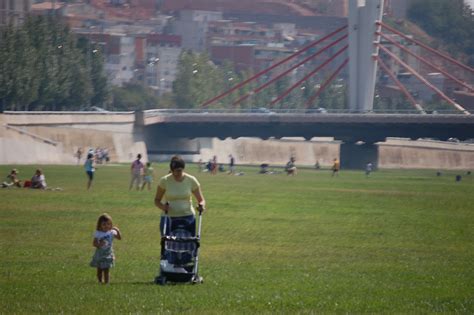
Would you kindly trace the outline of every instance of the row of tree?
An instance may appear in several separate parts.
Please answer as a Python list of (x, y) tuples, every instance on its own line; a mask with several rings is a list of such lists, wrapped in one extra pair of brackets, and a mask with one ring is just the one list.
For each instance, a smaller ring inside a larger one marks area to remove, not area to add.
[[(178, 74), (173, 87), (174, 103), (177, 107), (186, 108), (196, 108), (200, 106), (206, 101), (246, 80), (255, 74), (251, 71), (235, 71), (232, 63), (225, 63), (217, 67), (210, 61), (208, 56), (204, 54), (196, 54), (192, 52), (184, 52), (181, 56), (178, 66)], [(209, 105), (210, 108), (256, 108), (263, 107), (286, 108), (306, 108), (306, 102), (317, 90), (324, 79), (324, 75), (312, 78), (303, 83), (281, 100), (272, 106), (271, 102), (290, 88), (294, 82), (286, 75), (257, 93), (251, 92), (284, 70), (277, 67), (275, 73), (267, 73), (260, 78), (252, 81), (219, 100)], [(341, 109), (345, 107), (346, 101), (346, 84), (333, 84), (320, 95), (310, 107), (325, 107), (335, 109)], [(250, 95), (238, 104), (232, 105), (244, 95)]]
[(0, 30), (0, 103), (4, 110), (78, 110), (89, 106), (100, 105), (107, 102), (109, 98), (109, 92), (105, 75), (103, 69), (103, 58), (99, 49), (90, 44), (87, 40), (76, 40), (67, 27), (56, 17), (37, 16), (28, 18), (22, 26), (16, 27), (8, 26)]
[(470, 66), (474, 66), (474, 12), (471, 7), (465, 4), (463, 0), (416, 0), (409, 9), (409, 18), (423, 28), (428, 33), (441, 41), (448, 46), (450, 53), (459, 58), (463, 54), (467, 55), (467, 62)]
[[(0, 30), (0, 106), (5, 110), (83, 110), (94, 106), (103, 107), (109, 110), (138, 110), (156, 108), (198, 108), (206, 101), (254, 75), (250, 70), (236, 71), (233, 64), (227, 62), (218, 66), (211, 62), (208, 55), (184, 51), (180, 57), (177, 74), (172, 93), (158, 97), (140, 82), (134, 81), (122, 87), (109, 87), (104, 67), (104, 58), (101, 48), (89, 42), (86, 38), (74, 36), (60, 18), (52, 16), (29, 17), (24, 24), (18, 27), (9, 26)], [(270, 73), (210, 105), (211, 108), (231, 108), (236, 100), (249, 93), (249, 97), (234, 107), (247, 108), (269, 107), (272, 101), (288, 89), (293, 82), (286, 76), (258, 93), (250, 92), (284, 70), (276, 68), (274, 73)], [(275, 108), (304, 108), (308, 99), (313, 95), (325, 77), (311, 78), (274, 105)], [(342, 83), (330, 86), (311, 106), (342, 109), (346, 103), (346, 87)]]
[[(83, 110), (94, 106), (103, 107), (109, 110), (138, 110), (162, 107), (179, 108), (198, 108), (202, 103), (248, 78), (254, 74), (250, 71), (235, 71), (233, 64), (227, 63), (217, 66), (209, 60), (208, 55), (195, 53), (188, 51), (183, 52), (178, 63), (178, 74), (173, 86), (173, 94), (158, 97), (141, 83), (136, 81), (121, 87), (109, 87), (104, 69), (104, 58), (101, 49), (84, 38), (77, 38), (58, 17), (30, 17), (22, 26), (16, 27), (9, 26), (0, 30), (0, 106), (5, 110)], [(266, 107), (290, 86), (290, 79), (282, 78), (259, 93), (252, 95), (238, 105), (239, 108)], [(305, 83), (278, 103), (275, 107), (300, 108), (305, 106), (305, 102), (315, 91), (317, 79)], [(210, 106), (213, 108), (230, 108), (235, 100), (250, 92), (270, 78), (272, 73), (247, 85)], [(331, 87), (313, 105), (318, 106), (323, 102), (327, 108), (340, 108), (344, 106), (344, 96), (340, 88)]]

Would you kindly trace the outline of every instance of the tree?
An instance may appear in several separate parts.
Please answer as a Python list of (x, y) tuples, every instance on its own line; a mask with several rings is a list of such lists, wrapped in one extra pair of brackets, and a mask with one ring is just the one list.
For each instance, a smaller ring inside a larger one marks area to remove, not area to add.
[(49, 17), (40, 16), (28, 18), (22, 26), (15, 28), (10, 26), (0, 29), (0, 101), (4, 110), (70, 110), (83, 108), (93, 104), (104, 104), (108, 98), (108, 85), (103, 69), (103, 57), (99, 54), (93, 55), (91, 59), (86, 58), (90, 51), (80, 47), (67, 26), (58, 17)]
[(12, 26), (7, 26), (0, 34), (0, 87), (1, 109), (4, 110), (11, 109), (11, 106), (7, 106), (7, 103), (10, 103), (11, 98), (14, 84), (13, 80), (14, 76), (14, 64), (13, 60), (14, 56), (11, 52), (14, 51), (13, 44), (14, 46), (14, 34)]
[[(176, 104), (178, 108), (196, 108), (209, 99), (222, 92), (226, 85), (224, 82), (224, 73), (215, 66), (209, 59), (208, 55), (204, 54), (196, 54), (190, 51), (186, 51), (181, 54), (178, 65), (178, 71), (176, 79), (173, 85), (173, 92), (175, 96)], [(227, 105), (222, 101), (211, 104), (210, 108), (221, 108)]]
[(474, 13), (472, 9), (461, 0), (416, 0), (410, 8), (408, 14), (410, 19), (422, 27), (426, 32), (435, 37), (440, 39), (447, 45), (450, 52), (457, 57), (461, 52), (468, 55), (467, 61), (471, 66), (474, 65)]
[(173, 83), (173, 90), (175, 97), (175, 102), (178, 108), (189, 108), (193, 107), (192, 83), (193, 69), (193, 62), (192, 53), (186, 51), (181, 54), (178, 65), (178, 69), (176, 79)]
[(158, 108), (159, 102), (159, 98), (153, 95), (151, 90), (140, 84), (134, 84), (130, 83), (125, 85), (122, 87), (114, 87), (112, 90), (112, 96), (113, 100), (111, 104), (112, 109), (121, 111), (140, 110)]

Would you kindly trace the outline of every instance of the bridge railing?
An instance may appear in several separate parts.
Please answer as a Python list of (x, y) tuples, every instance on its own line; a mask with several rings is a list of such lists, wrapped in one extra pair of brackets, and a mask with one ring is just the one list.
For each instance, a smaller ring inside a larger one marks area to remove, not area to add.
[(102, 111), (104, 112), (96, 111), (3, 111), (3, 114), (12, 115), (43, 115), (47, 114), (52, 115), (105, 115), (129, 115), (134, 113), (134, 111)]
[[(149, 117), (166, 115), (185, 114), (200, 114), (204, 115), (209, 114), (257, 114), (261, 115), (276, 114), (335, 114), (352, 114), (356, 115), (375, 114), (406, 114), (408, 115), (413, 114), (420, 115), (419, 111), (414, 109), (400, 110), (392, 110), (388, 109), (367, 111), (365, 112), (357, 112), (347, 109), (330, 109), (320, 108), (298, 109), (293, 108), (279, 109), (270, 109), (263, 107), (251, 108), (244, 109), (240, 108), (218, 109), (204, 109), (200, 108), (198, 109), (194, 108), (188, 109), (153, 109), (144, 111), (144, 116)], [(439, 110), (427, 111), (427, 114), (436, 115), (463, 115), (459, 111), (452, 109), (454, 110)]]

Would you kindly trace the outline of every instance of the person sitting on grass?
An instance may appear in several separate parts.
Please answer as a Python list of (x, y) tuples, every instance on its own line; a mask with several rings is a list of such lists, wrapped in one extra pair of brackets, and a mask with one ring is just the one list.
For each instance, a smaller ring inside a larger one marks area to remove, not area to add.
[(114, 266), (115, 258), (113, 247), (113, 239), (121, 240), (122, 238), (120, 230), (114, 226), (110, 215), (103, 213), (98, 219), (96, 227), (96, 231), (94, 234), (93, 245), (96, 249), (89, 266), (97, 268), (97, 279), (100, 284), (109, 284), (109, 269)]
[(43, 189), (44, 191), (47, 187), (46, 180), (45, 182), (45, 177), (41, 169), (37, 169), (35, 173), (31, 179), (31, 184), (30, 188), (39, 189)]
[(6, 179), (7, 180), (2, 183), (2, 188), (14, 187), (18, 187), (21, 188), (21, 180), (18, 179), (18, 173), (17, 169), (12, 169), (10, 173), (10, 174), (7, 175)]
[(270, 172), (268, 168), (269, 168), (269, 164), (265, 163), (263, 163), (260, 165), (260, 169), (259, 173), (262, 174), (269, 174)]

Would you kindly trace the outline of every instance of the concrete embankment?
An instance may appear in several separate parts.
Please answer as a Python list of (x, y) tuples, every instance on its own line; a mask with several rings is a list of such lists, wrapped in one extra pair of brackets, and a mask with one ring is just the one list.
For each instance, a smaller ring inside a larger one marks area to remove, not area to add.
[(469, 170), (474, 169), (474, 144), (458, 143), (424, 140), (413, 141), (401, 139), (389, 139), (385, 142), (379, 143), (379, 155), (378, 164), (379, 168), (396, 169), (450, 169)]
[[(74, 154), (80, 146), (84, 152), (91, 148), (108, 148), (112, 162), (129, 162), (139, 153), (143, 154), (144, 160), (148, 160), (147, 149), (142, 130), (144, 124), (136, 122), (144, 117), (132, 112), (114, 113), (53, 113), (7, 112), (0, 115), (0, 164), (72, 164), (77, 162)], [(219, 163), (228, 163), (230, 153), (234, 156), (238, 164), (249, 164), (258, 165), (264, 163), (277, 166), (286, 164), (290, 157), (295, 157), (298, 166), (314, 166), (317, 161), (323, 167), (331, 166), (334, 158), (340, 157), (342, 143), (325, 138), (314, 138), (311, 142), (292, 138), (263, 140), (256, 138), (244, 138), (220, 140), (216, 138), (208, 138), (168, 140), (169, 148), (161, 141), (152, 142), (160, 137), (154, 136), (148, 142), (150, 152), (168, 152), (167, 155), (152, 155), (151, 160), (169, 161), (169, 156), (177, 152), (187, 153), (186, 159), (197, 162), (200, 158), (204, 163), (216, 155)], [(378, 168), (461, 169), (469, 170), (474, 169), (474, 144), (454, 143), (435, 141), (412, 141), (404, 139), (389, 139), (378, 144)]]
[(112, 162), (130, 162), (137, 153), (142, 153), (146, 159), (146, 146), (135, 125), (135, 113), (122, 113), (105, 115), (94, 113), (70, 113), (50, 114), (46, 120), (44, 115), (40, 115), (33, 113), (6, 113), (0, 115), (0, 164), (67, 164), (78, 163), (74, 155), (79, 147), (85, 152), (90, 148), (107, 148)]
[(200, 157), (203, 161), (207, 161), (216, 155), (219, 163), (228, 163), (228, 155), (231, 154), (236, 158), (236, 162), (240, 164), (249, 164), (258, 165), (263, 163), (267, 163), (273, 165), (285, 165), (288, 161), (290, 157), (294, 157), (298, 165), (314, 166), (318, 160), (320, 166), (331, 166), (334, 158), (339, 157), (340, 142), (327, 139), (315, 139), (308, 141), (297, 139), (278, 139), (263, 140), (255, 138), (244, 138), (220, 140), (215, 138), (210, 140), (207, 146), (202, 145), (200, 153)]

